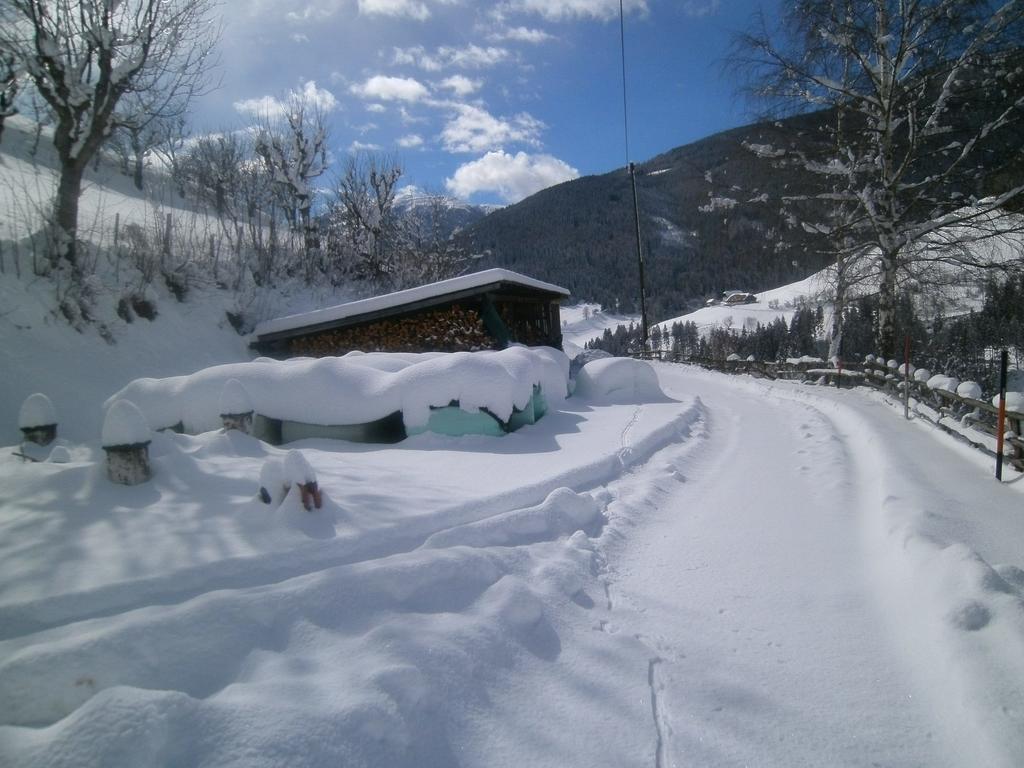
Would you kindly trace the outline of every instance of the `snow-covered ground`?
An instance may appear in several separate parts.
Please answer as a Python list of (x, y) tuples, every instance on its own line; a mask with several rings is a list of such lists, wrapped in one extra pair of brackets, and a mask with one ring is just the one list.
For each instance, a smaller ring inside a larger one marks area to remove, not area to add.
[(298, 443), (325, 492), (323, 509), (306, 512), (292, 494), (275, 510), (255, 498), (260, 465), (283, 452), (234, 433), (155, 437), (153, 481), (128, 489), (104, 479), (97, 443), (76, 446), (71, 464), (24, 464), (3, 452), (0, 473), (0, 764), (33, 766), (240, 765), (494, 766), (847, 765), (1016, 766), (1024, 759), (1024, 526), (1021, 482), (995, 483), (986, 459), (920, 423), (907, 424), (880, 395), (735, 378), (668, 364), (655, 366), (665, 398), (645, 386), (640, 397), (570, 397), (537, 423), (502, 438), (420, 435), (393, 447), (313, 440)]

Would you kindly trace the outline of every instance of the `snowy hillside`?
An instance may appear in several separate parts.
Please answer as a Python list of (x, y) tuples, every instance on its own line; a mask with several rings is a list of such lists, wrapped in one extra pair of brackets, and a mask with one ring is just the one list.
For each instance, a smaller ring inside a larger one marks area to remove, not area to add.
[(563, 348), (571, 358), (581, 351), (587, 342), (600, 337), (606, 329), (613, 331), (620, 325), (640, 324), (640, 315), (622, 315), (603, 311), (600, 305), (589, 303), (581, 303), (573, 305), (561, 307), (560, 314), (562, 322)]

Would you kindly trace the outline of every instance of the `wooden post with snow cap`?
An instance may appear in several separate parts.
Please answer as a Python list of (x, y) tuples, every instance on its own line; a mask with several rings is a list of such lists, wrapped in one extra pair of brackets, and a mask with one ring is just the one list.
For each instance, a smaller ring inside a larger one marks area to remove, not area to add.
[(1006, 398), (1008, 371), (1008, 350), (1002, 350), (1000, 360), (1000, 374), (999, 401), (997, 423), (996, 479), (1002, 481), (1003, 456), (1004, 447), (1006, 416)]
[(254, 415), (254, 410), (250, 396), (244, 385), (237, 378), (231, 378), (226, 381), (220, 394), (219, 411), (224, 430), (237, 430), (245, 434), (251, 434)]
[(135, 485), (145, 482), (151, 478), (152, 472), (149, 460), (148, 447), (151, 441), (151, 430), (145, 417), (135, 404), (123, 399), (114, 402), (108, 410), (104, 421), (102, 433), (102, 446), (107, 455), (107, 474), (112, 482), (123, 485)]
[(56, 411), (51, 401), (45, 394), (35, 393), (28, 396), (21, 406), (19, 413), (19, 427), (23, 435), (23, 441), (45, 446), (53, 442), (57, 435), (57, 418)]

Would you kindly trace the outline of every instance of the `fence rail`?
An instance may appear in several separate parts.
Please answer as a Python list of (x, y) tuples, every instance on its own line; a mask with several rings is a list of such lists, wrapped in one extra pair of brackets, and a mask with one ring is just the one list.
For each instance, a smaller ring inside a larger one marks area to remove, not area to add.
[[(650, 352), (651, 359), (697, 365), (704, 368), (730, 374), (745, 374), (773, 380), (793, 380), (840, 387), (867, 386), (903, 398), (905, 384), (903, 376), (883, 363), (843, 364), (842, 368), (827, 368), (823, 361), (777, 362), (699, 358), (687, 358), (672, 352)], [(928, 386), (911, 378), (909, 382), (910, 408), (919, 416), (992, 456), (997, 456), (998, 423), (998, 408), (987, 402), (959, 395), (953, 392)], [(1007, 409), (1004, 455), (1009, 465), (1024, 473), (1024, 413)]]

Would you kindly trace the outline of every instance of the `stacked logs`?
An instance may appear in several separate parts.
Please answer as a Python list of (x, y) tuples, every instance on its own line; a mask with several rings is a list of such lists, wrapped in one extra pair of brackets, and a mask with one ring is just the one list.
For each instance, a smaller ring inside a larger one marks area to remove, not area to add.
[(331, 330), (306, 337), (293, 339), (290, 343), (291, 355), (317, 357), (341, 355), (353, 350), (368, 352), (474, 351), (495, 348), (495, 341), (486, 331), (478, 311), (453, 305), (452, 307), (403, 318), (381, 320), (364, 326)]

